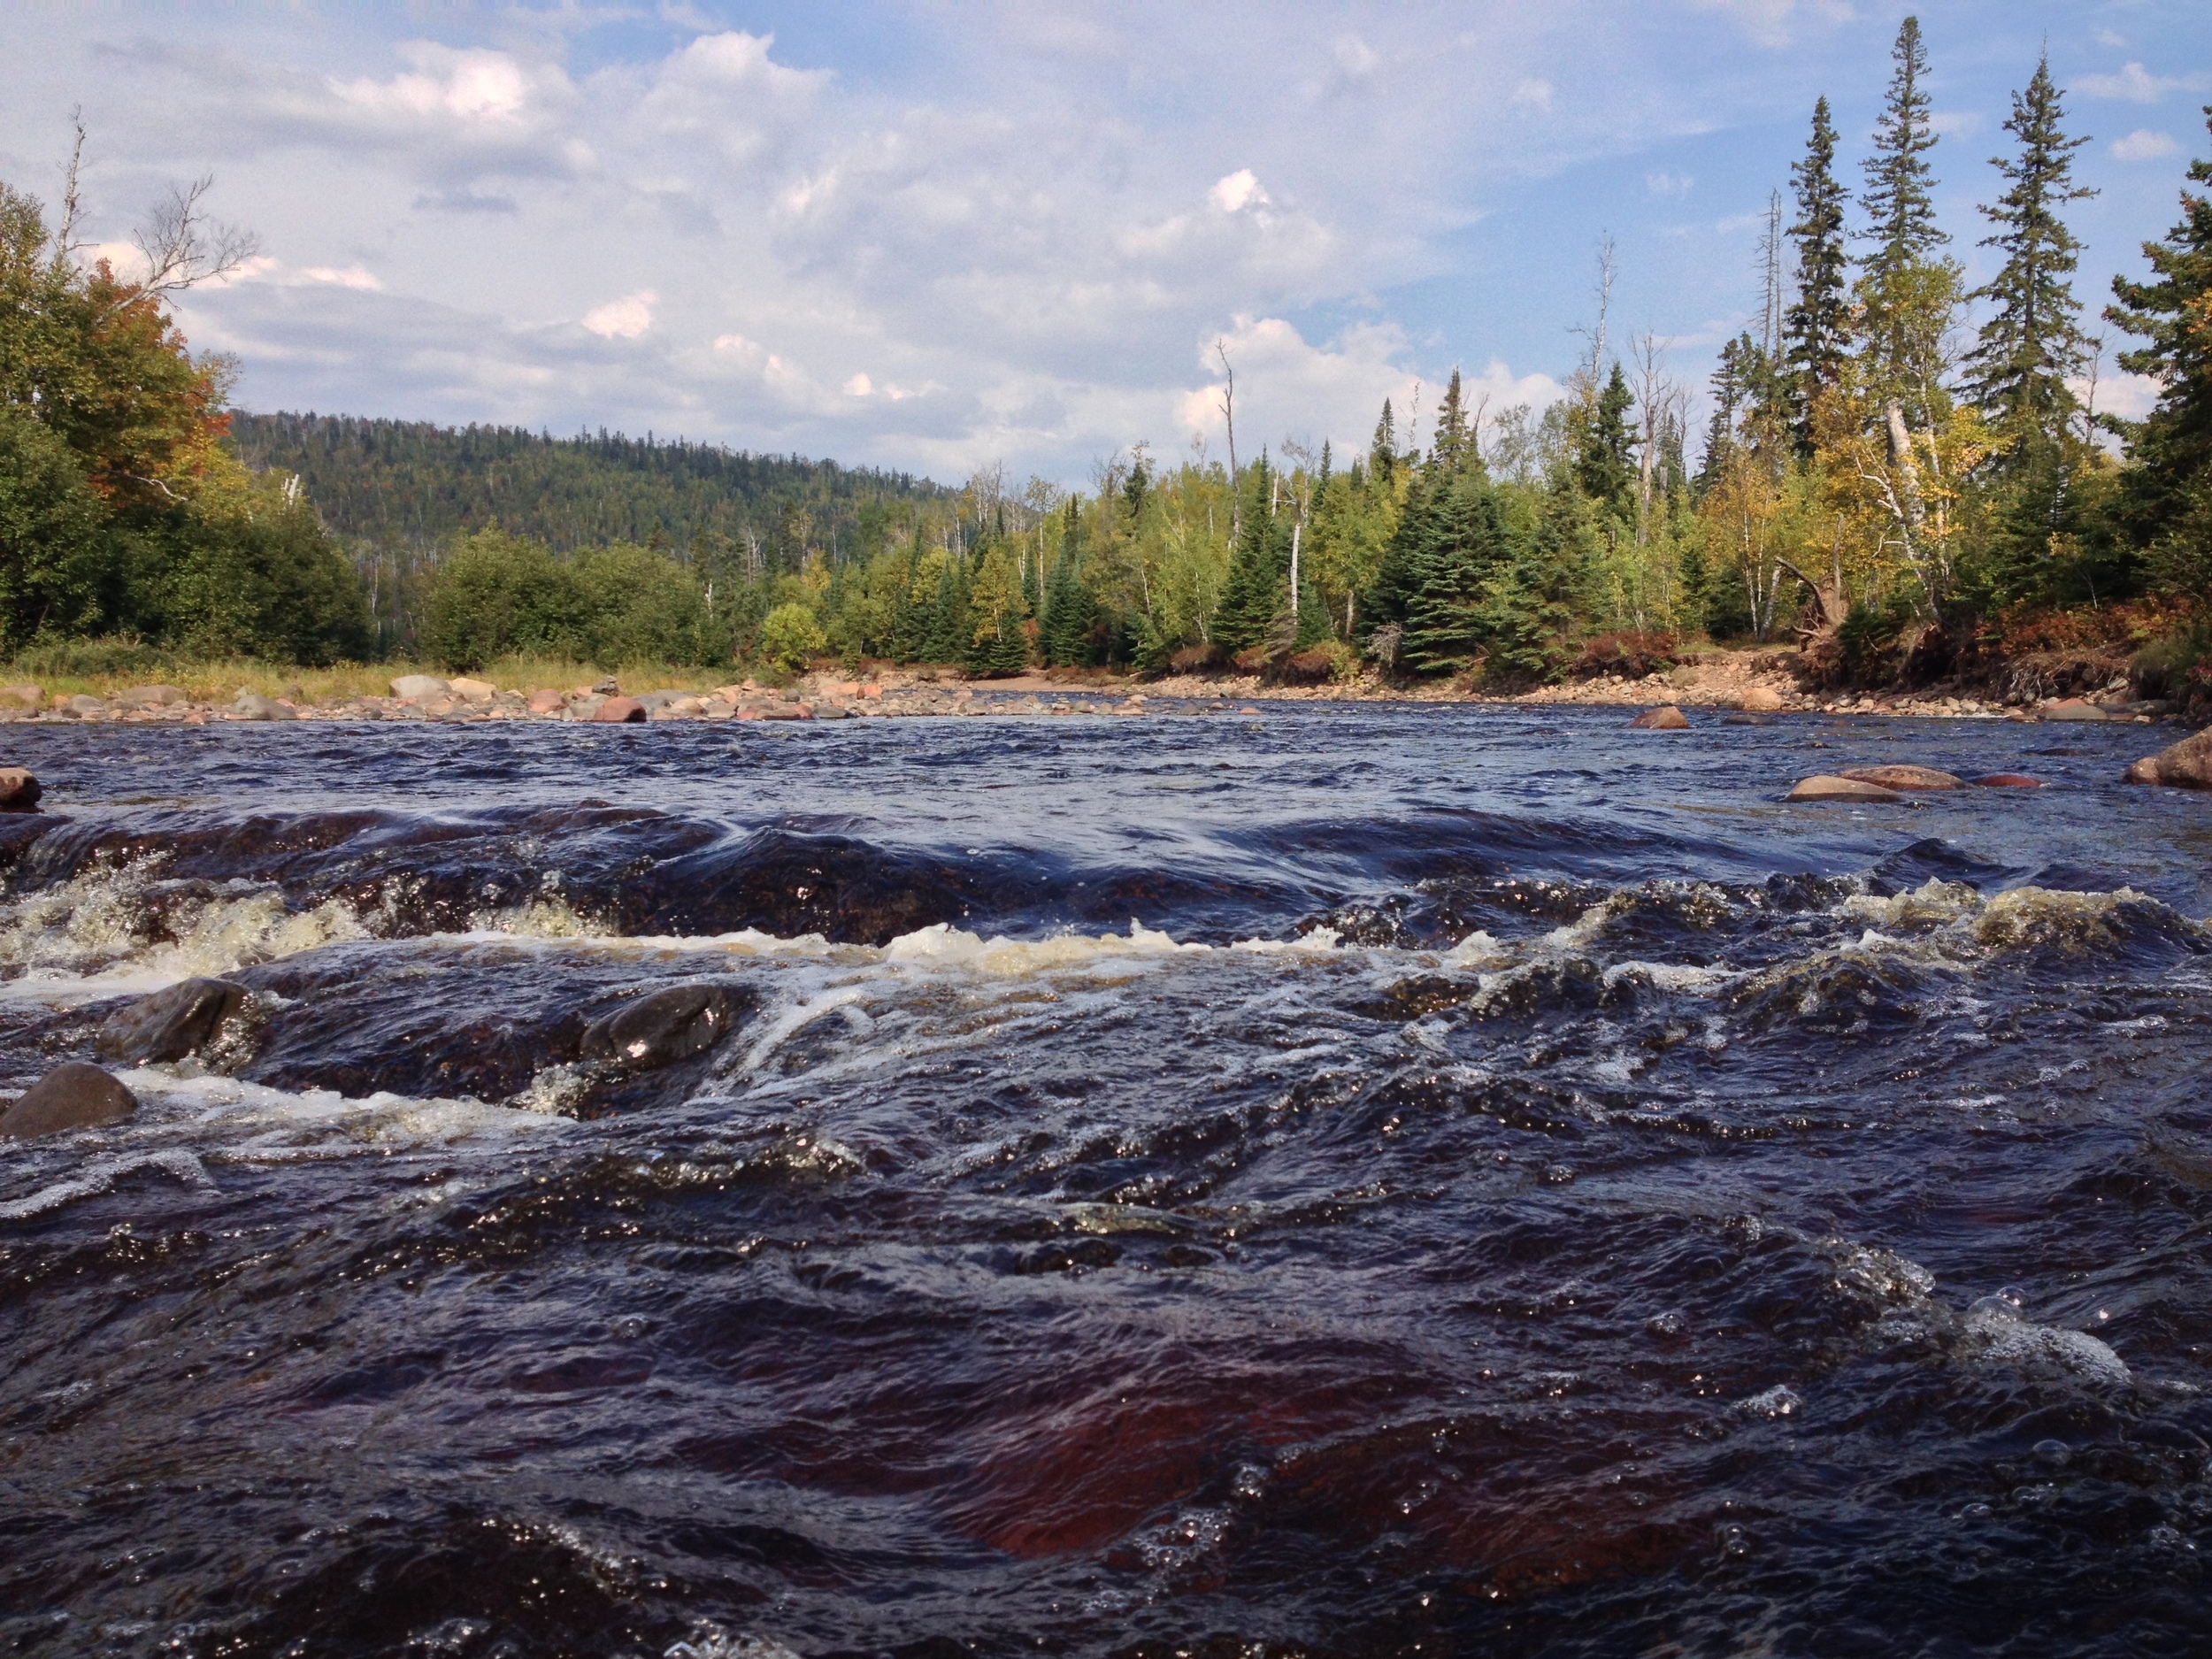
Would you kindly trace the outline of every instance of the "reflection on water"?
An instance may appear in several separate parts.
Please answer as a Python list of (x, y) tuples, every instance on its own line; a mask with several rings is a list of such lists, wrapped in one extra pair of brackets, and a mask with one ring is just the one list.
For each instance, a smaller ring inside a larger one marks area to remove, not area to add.
[(2200, 1557), (2211, 1548), (2212, 1107), (2201, 1081), (2212, 998), (2204, 798), (2114, 783), (2144, 734), (2090, 731), (2033, 794), (1975, 792), (1875, 809), (1780, 805), (1801, 773), (1906, 759), (1965, 774), (2020, 768), (2016, 726), (1790, 720), (1654, 740), (1601, 711), (1302, 707), (1230, 725), (1158, 716), (1100, 728), (987, 719), (773, 728), (19, 732), (57, 812), (0, 827), (0, 1068), (27, 1083), (130, 996), (199, 973), (247, 986), (250, 1010), (206, 1057), (121, 1071), (144, 1105), (129, 1125), (0, 1150), (0, 1454), (13, 1525), (0, 1560), (0, 1636), (19, 1651), (127, 1655), (1460, 1654), (2192, 1652), (2212, 1637)]

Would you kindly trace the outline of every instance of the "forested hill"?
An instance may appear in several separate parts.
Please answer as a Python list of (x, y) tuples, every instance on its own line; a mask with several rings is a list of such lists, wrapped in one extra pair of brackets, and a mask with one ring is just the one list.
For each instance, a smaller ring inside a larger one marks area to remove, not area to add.
[(759, 455), (699, 443), (598, 434), (561, 438), (507, 426), (444, 427), (428, 423), (309, 414), (234, 412), (231, 430), (239, 456), (251, 469), (296, 473), (328, 526), (345, 538), (395, 549), (425, 549), (493, 524), (542, 541), (560, 553), (621, 541), (668, 544), (685, 554), (706, 545), (768, 549), (794, 536), (821, 549), (851, 541), (863, 508), (872, 503), (937, 501), (951, 494), (926, 479), (798, 457)]

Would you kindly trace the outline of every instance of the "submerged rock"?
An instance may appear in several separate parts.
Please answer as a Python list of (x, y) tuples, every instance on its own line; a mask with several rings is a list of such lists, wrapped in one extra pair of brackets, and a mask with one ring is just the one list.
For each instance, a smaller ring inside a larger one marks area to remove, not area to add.
[(243, 987), (219, 979), (196, 977), (155, 993), (111, 1015), (101, 1026), (96, 1041), (96, 1050), (105, 1058), (138, 1064), (176, 1061), (204, 1049), (213, 1041), (223, 1023), (242, 1010), (247, 994)]
[(96, 1127), (126, 1120), (135, 1115), (138, 1102), (132, 1092), (101, 1067), (73, 1061), (50, 1070), (0, 1116), (0, 1139), (23, 1140), (82, 1128)]
[(1869, 803), (1894, 803), (1904, 798), (1896, 791), (1849, 777), (1828, 775), (1816, 775), (1801, 780), (1786, 798), (1791, 802), (1851, 802)]
[(649, 1069), (691, 1058), (713, 1048), (729, 1033), (743, 1009), (728, 987), (711, 984), (680, 985), (644, 995), (586, 1027), (580, 1048), (585, 1058), (612, 1058), (630, 1069)]
[(1977, 777), (1970, 780), (1973, 786), (1983, 787), (2037, 788), (2043, 787), (2041, 780), (2024, 774), (2001, 772)]
[(0, 768), (0, 812), (35, 812), (42, 794), (42, 787), (35, 776), (24, 768)]
[(1635, 718), (1630, 724), (1632, 729), (1675, 731), (1691, 729), (1691, 724), (1678, 706), (1667, 705), (1647, 710)]
[(1896, 791), (1936, 791), (1957, 789), (1962, 787), (1962, 780), (1955, 775), (1933, 769), (1913, 764), (1886, 764), (1847, 770), (1839, 775), (1845, 779)]
[(2212, 790), (2212, 729), (2207, 729), (2171, 745), (2158, 755), (2135, 762), (2124, 775), (2126, 782), (2152, 784)]

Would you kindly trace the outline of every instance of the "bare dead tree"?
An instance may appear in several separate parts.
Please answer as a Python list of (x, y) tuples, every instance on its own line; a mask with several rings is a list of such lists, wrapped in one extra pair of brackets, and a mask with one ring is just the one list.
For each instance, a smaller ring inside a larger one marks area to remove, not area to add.
[(1225, 417), (1230, 462), (1230, 480), (1232, 488), (1230, 542), (1233, 547), (1236, 544), (1240, 528), (1240, 487), (1234, 438), (1233, 418), (1234, 382), (1233, 370), (1224, 342), (1217, 338), (1216, 349), (1223, 365), (1225, 383), (1217, 403)]
[(142, 293), (164, 297), (234, 273), (259, 253), (259, 239), (250, 231), (207, 219), (201, 204), (213, 183), (213, 174), (204, 174), (187, 186), (173, 187), (167, 197), (155, 207), (146, 227), (134, 234), (134, 242), (147, 266), (141, 286)]
[(77, 249), (76, 232), (81, 204), (81, 167), (87, 135), (80, 105), (71, 111), (73, 145), (65, 171), (61, 224), (54, 243), (54, 265), (57, 272), (65, 270), (72, 264)]

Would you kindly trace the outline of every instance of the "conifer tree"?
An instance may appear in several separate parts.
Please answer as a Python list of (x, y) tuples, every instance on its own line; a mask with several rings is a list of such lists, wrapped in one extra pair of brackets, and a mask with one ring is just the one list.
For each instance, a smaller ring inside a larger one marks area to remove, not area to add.
[(2022, 441), (2032, 435), (2055, 440), (2079, 405), (2066, 382), (2088, 355), (2070, 280), (2077, 268), (2080, 244), (2059, 216), (2066, 204), (2097, 194), (2071, 181), (2071, 154), (2088, 140), (2062, 134), (2061, 94), (2051, 80), (2046, 54), (2024, 93), (2014, 94), (2012, 115), (2005, 125), (2019, 143), (2016, 158), (1992, 160), (2010, 186), (1996, 204), (1980, 210), (1999, 228), (1980, 245), (1999, 250), (2006, 261), (1996, 277), (1970, 297), (1990, 300), (1995, 308), (1968, 358), (1968, 392), (1993, 421)]
[[(2124, 473), (2122, 512), (2124, 526), (2137, 545), (2152, 548), (2154, 566), (2168, 586), (2212, 597), (2212, 197), (2183, 191), (2181, 219), (2164, 242), (2145, 243), (2152, 280), (2114, 279), (2115, 303), (2104, 312), (2108, 320), (2146, 343), (2118, 357), (2121, 368), (2160, 382), (2162, 394), (2147, 418), (2138, 423), (2107, 419), (2105, 424), (2125, 437), (2134, 465)], [(2212, 185), (2212, 160), (2197, 159), (2186, 175), (2195, 184)]]
[(1788, 232), (1797, 250), (1796, 296), (1785, 315), (1786, 367), (1790, 378), (1792, 421), (1801, 449), (1810, 446), (1810, 411), (1816, 396), (1839, 381), (1846, 352), (1848, 319), (1846, 278), (1845, 194), (1834, 173), (1836, 135), (1825, 96), (1817, 100), (1806, 155), (1792, 167), (1799, 217)]
[(1081, 525), (1079, 502), (1071, 496), (1064, 511), (1061, 547), (1045, 588), (1040, 643), (1047, 664), (1053, 666), (1082, 666), (1088, 660), (1094, 615), (1091, 597), (1081, 580)]
[(1386, 398), (1371, 444), (1369, 470), (1371, 476), (1386, 483), (1394, 480), (1397, 472), (1398, 457), (1395, 446), (1395, 423), (1391, 401)]
[(1926, 259), (1949, 240), (1936, 224), (1932, 192), (1934, 179), (1927, 157), (1938, 142), (1931, 126), (1931, 101), (1924, 87), (1928, 62), (1917, 18), (1905, 17), (1892, 51), (1893, 72), (1875, 134), (1873, 150), (1864, 164), (1867, 183), (1862, 200), (1870, 222), (1867, 235), (1879, 246), (1870, 263), (1877, 268), (1893, 268)]
[(1638, 442), (1630, 430), (1628, 416), (1635, 399), (1617, 359), (1604, 388), (1600, 392), (1578, 433), (1574, 463), (1576, 480), (1587, 498), (1628, 519), (1633, 516), (1638, 473), (1634, 452)]
[(1249, 497), (1242, 509), (1238, 538), (1209, 632), (1215, 645), (1233, 655), (1263, 645), (1275, 618), (1286, 601), (1289, 537), (1273, 510), (1273, 476), (1264, 452), (1250, 471)]
[(1446, 395), (1439, 410), (1432, 452), (1432, 463), (1448, 472), (1456, 472), (1475, 457), (1475, 444), (1463, 396), (1461, 371), (1455, 367), (1452, 373)]
[(1959, 302), (1962, 269), (1939, 251), (1949, 238), (1936, 224), (1929, 155), (1937, 142), (1930, 119), (1926, 57), (1916, 18), (1908, 16), (1893, 47), (1893, 73), (1865, 169), (1867, 183), (1861, 201), (1870, 222), (1863, 236), (1876, 245), (1863, 261), (1856, 292), (1867, 386), (1878, 403), (1915, 417), (1924, 426), (1934, 422), (1947, 405), (1939, 388), (1947, 369), (1943, 343)]
[(1412, 551), (1411, 592), (1407, 604), (1402, 651), (1407, 663), (1418, 672), (1429, 673), (1464, 671), (1481, 655), (1485, 637), (1481, 611), (1486, 583), (1510, 557), (1504, 521), (1494, 491), (1479, 477), (1444, 475), (1437, 480), (1432, 510), (1425, 517), (1420, 545)]

